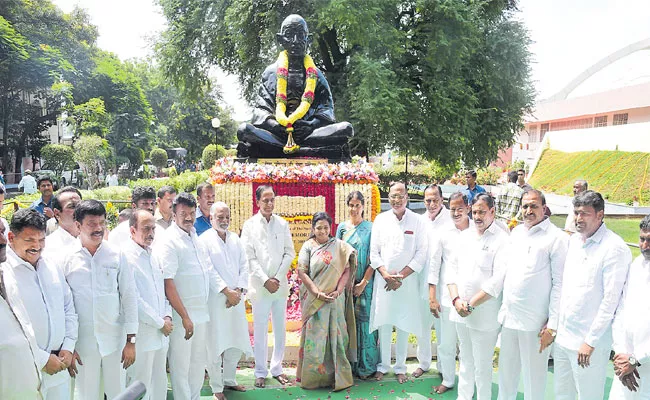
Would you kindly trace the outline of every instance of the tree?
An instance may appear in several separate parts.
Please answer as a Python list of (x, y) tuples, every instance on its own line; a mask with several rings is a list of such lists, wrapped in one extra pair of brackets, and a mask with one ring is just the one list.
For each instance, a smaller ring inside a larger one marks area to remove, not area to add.
[(59, 144), (49, 144), (42, 147), (41, 152), (41, 156), (44, 160), (44, 164), (48, 165), (50, 169), (54, 171), (56, 177), (60, 177), (64, 171), (71, 170), (75, 165), (75, 156), (73, 150), (70, 146)]
[(109, 163), (112, 157), (112, 150), (107, 140), (95, 135), (80, 137), (73, 145), (75, 161), (79, 164), (88, 182), (90, 189), (99, 185), (98, 175), (99, 171), (105, 170)]
[(149, 157), (152, 163), (159, 170), (157, 171), (162, 171), (163, 168), (167, 167), (167, 163), (168, 157), (166, 150), (159, 148), (155, 148), (150, 151)]
[(169, 24), (157, 47), (161, 65), (167, 75), (186, 92), (195, 96), (207, 81), (207, 71), (213, 64), (237, 75), (244, 86), (246, 98), (253, 100), (263, 67), (274, 61), (278, 53), (275, 37), (283, 18), (295, 12), (305, 17), (314, 36), (311, 54), (330, 82), (336, 104), (337, 119), (353, 122), (356, 133), (351, 145), (356, 153), (381, 152), (388, 146), (449, 165), (461, 160), (467, 165), (483, 165), (496, 158), (499, 149), (509, 146), (521, 125), (521, 116), (531, 108), (533, 96), (529, 67), (528, 37), (524, 26), (515, 19), (516, 0), (469, 1), (447, 0), (334, 0), (317, 2), (306, 0), (245, 0), (239, 1), (159, 0)]
[(223, 146), (211, 144), (205, 147), (202, 153), (202, 160), (204, 168), (209, 169), (213, 167), (217, 159), (224, 157), (225, 153)]

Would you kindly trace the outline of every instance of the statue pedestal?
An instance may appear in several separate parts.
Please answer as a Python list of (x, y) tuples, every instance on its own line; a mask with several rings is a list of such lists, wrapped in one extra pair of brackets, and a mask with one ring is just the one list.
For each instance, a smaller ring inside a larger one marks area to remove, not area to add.
[[(244, 222), (258, 212), (254, 191), (261, 185), (271, 185), (276, 193), (274, 213), (288, 220), (294, 243), (296, 254), (298, 254), (303, 244), (310, 237), (312, 217), (315, 212), (326, 211), (332, 218), (332, 236), (336, 233), (337, 225), (349, 218), (349, 212), (346, 202), (348, 194), (353, 191), (360, 191), (365, 199), (364, 215), (372, 222), (381, 209), (380, 193), (377, 185), (378, 177), (370, 164), (364, 162), (331, 164), (321, 159), (286, 159), (260, 160), (256, 163), (244, 163), (226, 158), (215, 161), (215, 165), (210, 171), (210, 179), (215, 188), (215, 201), (222, 201), (229, 205), (231, 212), (230, 230), (240, 233)], [(300, 321), (299, 282), (295, 269), (297, 256), (288, 274), (290, 290), (287, 314), (289, 321)], [(296, 329), (300, 324), (287, 324), (288, 328)], [(248, 321), (252, 321), (251, 314)]]

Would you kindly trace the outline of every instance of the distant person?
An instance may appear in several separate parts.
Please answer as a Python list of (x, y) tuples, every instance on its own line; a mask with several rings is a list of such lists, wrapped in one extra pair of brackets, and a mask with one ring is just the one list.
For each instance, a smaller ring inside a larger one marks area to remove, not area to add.
[(524, 169), (521, 169), (517, 170), (517, 172), (518, 177), (517, 181), (517, 185), (522, 189), (525, 191), (532, 190), (533, 188), (532, 186), (527, 183), (526, 183), (525, 179), (526, 173)]
[(47, 176), (44, 176), (38, 179), (37, 186), (41, 194), (41, 198), (37, 200), (32, 203), (31, 207), (43, 215), (48, 219), (54, 217), (52, 206), (53, 194), (53, 183), (51, 178)]
[(196, 167), (196, 162), (194, 161), (190, 163), (190, 167), (189, 168), (191, 172), (196, 172), (197, 168)]
[(0, 184), (5, 185), (6, 185), (5, 179), (4, 178), (4, 174), (2, 169), (0, 169)]
[[(567, 217), (565, 224), (564, 231), (571, 233), (576, 233), (575, 220), (575, 216), (573, 210), (573, 204), (571, 203), (567, 211), (568, 212)], [(574, 198), (580, 194), (588, 190), (588, 185), (587, 181), (583, 180), (578, 180), (574, 182), (573, 188)]]
[(26, 168), (25, 173), (18, 185), (19, 191), (22, 187), (25, 194), (32, 194), (36, 193), (37, 189), (37, 184), (36, 180), (32, 175), (32, 171)]
[[(0, 185), (0, 212), (3, 208), (4, 202), (6, 194), (6, 188), (2, 185)], [(9, 225), (5, 218), (0, 217), (0, 222), (4, 227), (4, 238), (8, 240)]]
[[(475, 170), (471, 170), (466, 173), (467, 189), (466, 187), (467, 194), (468, 204), (472, 204), (473, 199), (478, 194), (486, 192), (484, 188), (476, 184), (477, 174)], [(471, 213), (470, 216), (471, 219)]]
[(158, 204), (154, 215), (157, 226), (164, 230), (168, 228), (171, 225), (173, 216), (172, 209), (172, 205), (177, 193), (176, 188), (167, 185), (160, 188), (157, 193), (157, 200)]
[(196, 232), (199, 236), (213, 227), (210, 220), (210, 210), (215, 201), (215, 194), (214, 187), (209, 183), (205, 182), (198, 185), (197, 190), (197, 196), (198, 206), (196, 209), (196, 219), (194, 225)]
[(520, 209), (522, 197), (524, 190), (517, 185), (518, 174), (515, 170), (508, 173), (508, 182), (503, 185), (499, 188), (498, 193), (495, 197), (496, 220), (508, 225), (509, 222), (518, 215)]
[(116, 186), (119, 184), (118, 180), (118, 176), (114, 171), (113, 169), (110, 169), (109, 172), (106, 177), (105, 181), (107, 185), (107, 186), (111, 187), (112, 186)]

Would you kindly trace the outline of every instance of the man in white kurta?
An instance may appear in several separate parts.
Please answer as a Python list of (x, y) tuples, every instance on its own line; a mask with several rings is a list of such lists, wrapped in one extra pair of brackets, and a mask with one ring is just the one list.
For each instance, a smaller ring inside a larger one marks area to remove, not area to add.
[(618, 305), (631, 261), (631, 252), (623, 240), (607, 228), (603, 222), (604, 212), (604, 200), (598, 192), (586, 191), (575, 197), (573, 201), (577, 234), (570, 237), (563, 278), (558, 328), (553, 353), (555, 381), (555, 398), (561, 400), (575, 399), (576, 394), (580, 400), (603, 399), (606, 377), (606, 370), (612, 344), (611, 326), (615, 311)]
[[(133, 188), (132, 195), (132, 203), (131, 205), (133, 210), (147, 210), (154, 216), (156, 209), (156, 193), (153, 187), (136, 186), (138, 187)], [(126, 220), (118, 224), (109, 234), (108, 241), (116, 246), (120, 246), (127, 243), (130, 239), (130, 228), (128, 220)]]
[(166, 231), (162, 239), (155, 244), (152, 255), (157, 263), (162, 267), (166, 295), (173, 309), (172, 319), (179, 327), (171, 332), (170, 339), (168, 361), (174, 398), (178, 400), (199, 400), (207, 362), (206, 347), (207, 324), (209, 320), (208, 297), (210, 290), (220, 292), (227, 287), (212, 269), (207, 251), (199, 240), (194, 227), (196, 208), (196, 199), (190, 193), (181, 193), (175, 199), (173, 205), (174, 222)]
[(53, 232), (45, 237), (45, 248), (42, 255), (47, 258), (51, 258), (55, 265), (60, 266), (68, 251), (67, 249), (77, 243), (77, 239), (79, 232), (74, 219), (74, 211), (78, 203), (82, 200), (80, 192), (75, 188), (71, 187), (67, 187), (60, 190), (54, 197), (52, 201), (52, 206), (54, 217), (58, 224), (58, 228)]
[(630, 267), (627, 279), (621, 299), (618, 306), (613, 324), (613, 348), (615, 352), (614, 365), (616, 376), (609, 395), (609, 399), (635, 400), (650, 399), (650, 302), (642, 300), (647, 298), (650, 291), (650, 216), (646, 216), (640, 223), (639, 247), (642, 254), (635, 259)]
[(451, 226), (445, 224), (432, 239), (429, 250), (429, 311), (434, 314), (438, 312), (438, 317), (434, 320), (437, 342), (437, 368), (442, 376), (441, 384), (433, 389), (439, 394), (444, 393), (455, 385), (457, 338), (456, 323), (449, 318), (453, 309), (446, 281), (446, 273), (449, 263), (456, 257), (456, 253), (460, 247), (458, 240), (461, 232), (467, 229), (474, 229), (474, 224), (468, 214), (470, 209), (467, 203), (467, 196), (461, 192), (456, 192), (451, 195), (449, 199)]
[(67, 371), (72, 361), (77, 335), (77, 317), (71, 292), (60, 268), (40, 256), (44, 244), (46, 225), (46, 219), (34, 209), (22, 209), (14, 214), (9, 235), (10, 246), (7, 250), (7, 260), (4, 266), (6, 288), (10, 296), (20, 298), (31, 321), (38, 347), (34, 354), (37, 364), (43, 372), (41, 391), (45, 400), (70, 398), (70, 376)]
[(428, 290), (426, 294), (419, 274), (427, 270), (428, 228), (422, 217), (405, 208), (408, 198), (404, 184), (396, 183), (390, 187), (389, 198), (392, 209), (378, 215), (373, 223), (371, 241), (371, 265), (380, 275), (376, 277), (370, 317), (370, 332), (378, 330), (380, 346), (380, 362), (377, 367), (376, 377), (379, 381), (391, 369), (391, 339), (394, 326), (397, 332), (396, 361), (393, 369), (400, 383), (406, 382), (406, 353), (409, 333), (417, 335), (422, 333), (422, 303), (428, 304)]
[(3, 268), (6, 257), (6, 248), (7, 240), (5, 236), (5, 226), (0, 223), (0, 262), (4, 264), (0, 265), (0, 326), (2, 330), (0, 337), (0, 398), (10, 400), (42, 400), (42, 395), (40, 391), (41, 383), (39, 368), (35, 359), (35, 354), (39, 349), (34, 334), (30, 319), (19, 297), (8, 295), (5, 285)]
[(109, 400), (115, 398), (125, 387), (125, 371), (135, 360), (135, 343), (138, 330), (138, 313), (137, 292), (132, 271), (127, 261), (118, 248), (103, 240), (105, 228), (105, 207), (97, 200), (86, 200), (79, 203), (75, 210), (75, 218), (80, 232), (78, 245), (67, 255), (63, 264), (63, 271), (72, 292), (75, 306), (78, 316), (79, 328), (75, 354), (70, 370), (75, 376), (75, 397), (82, 400), (96, 400), (105, 394)]
[(228, 231), (230, 220), (230, 210), (224, 202), (215, 202), (211, 208), (211, 223), (213, 228), (206, 231), (201, 235), (200, 240), (206, 246), (213, 267), (221, 278), (229, 287), (221, 293), (210, 292), (209, 303), (210, 321), (208, 325), (208, 338), (207, 342), (208, 362), (208, 371), (210, 378), (210, 385), (215, 396), (219, 399), (225, 399), (223, 392), (224, 388), (237, 391), (246, 391), (245, 387), (238, 384), (236, 380), (236, 373), (237, 365), (243, 353), (249, 356), (253, 354), (249, 338), (244, 298), (248, 285), (248, 264), (244, 247), (240, 239), (235, 233)]
[[(570, 204), (567, 211), (567, 218), (566, 218), (564, 230), (569, 233), (576, 233), (574, 210), (573, 209), (573, 204)], [(588, 185), (587, 181), (583, 180), (576, 180), (573, 186), (574, 197), (587, 190), (588, 189)]]
[(256, 199), (259, 212), (244, 223), (241, 238), (245, 247), (250, 271), (248, 296), (251, 301), (254, 324), (255, 387), (264, 387), (268, 371), (267, 367), (268, 347), (268, 321), (270, 315), (274, 334), (274, 344), (270, 367), (271, 375), (282, 384), (290, 382), (282, 370), (285, 344), (285, 320), (287, 300), (289, 293), (287, 274), (295, 255), (295, 250), (288, 224), (283, 218), (273, 214), (275, 194), (271, 186), (260, 186), (256, 191)]
[(505, 274), (502, 305), (499, 314), (499, 321), (502, 325), (499, 360), (499, 400), (513, 400), (517, 398), (520, 376), (523, 375), (524, 395), (525, 400), (545, 400), (546, 381), (551, 344), (554, 340), (557, 330), (562, 280), (569, 236), (550, 222), (544, 214), (545, 202), (544, 194), (536, 190), (530, 190), (523, 195), (521, 208), (524, 223), (513, 229), (507, 251), (508, 262)]
[(131, 232), (131, 240), (124, 245), (122, 249), (123, 254), (133, 271), (138, 294), (138, 316), (139, 324), (136, 351), (136, 361), (127, 371), (127, 385), (133, 380), (141, 381), (146, 386), (146, 393), (143, 398), (148, 400), (165, 399), (167, 395), (167, 384), (166, 359), (169, 341), (168, 337), (173, 329), (171, 308), (166, 298), (164, 288), (164, 281), (160, 266), (153, 262), (151, 255), (151, 245), (154, 240), (157, 225), (153, 216), (150, 212), (143, 210), (136, 210), (132, 215), (129, 221)]
[(460, 352), (460, 362), (458, 386), (458, 400), (469, 400), (473, 398), (475, 385), (477, 400), (490, 400), (492, 391), (492, 360), (495, 346), (500, 327), (497, 316), (501, 302), (500, 293), (502, 288), (505, 263), (504, 249), (508, 240), (508, 235), (495, 221), (495, 210), (493, 199), (487, 194), (482, 193), (473, 198), (472, 211), (475, 228), (463, 231), (458, 238), (459, 247), (456, 252), (456, 258), (447, 270), (447, 283), (455, 310), (449, 318), (456, 322)]
[[(453, 228), (453, 224), (449, 211), (444, 205), (444, 201), (441, 188), (434, 184), (427, 187), (424, 192), (424, 200), (426, 211), (422, 216), (426, 226), (430, 229), (427, 234), (429, 243), (427, 260), (431, 260), (437, 248), (433, 245), (438, 241), (440, 236), (445, 235), (448, 230)], [(419, 367), (413, 372), (412, 376), (416, 378), (428, 371), (430, 367), (432, 354), (431, 339), (431, 328), (434, 323), (436, 330), (436, 334), (439, 341), (440, 323), (438, 306), (431, 310), (429, 306), (429, 302), (421, 302), (422, 332), (416, 336), (418, 345), (417, 350), (417, 355), (419, 363)], [(429, 294), (429, 275), (436, 272), (429, 269), (428, 264), (419, 275), (421, 282), (423, 291)], [(439, 297), (434, 286), (431, 293), (438, 303)], [(439, 268), (436, 274), (440, 274)]]

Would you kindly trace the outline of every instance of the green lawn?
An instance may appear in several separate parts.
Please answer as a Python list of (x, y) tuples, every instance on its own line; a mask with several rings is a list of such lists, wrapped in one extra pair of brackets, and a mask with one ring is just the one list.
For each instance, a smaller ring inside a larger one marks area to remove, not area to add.
[(603, 194), (610, 202), (627, 204), (631, 204), (636, 201), (643, 205), (650, 204), (650, 177), (648, 177), (648, 169), (650, 165), (650, 153), (613, 151), (597, 151), (566, 153), (559, 151), (547, 149), (543, 154), (529, 181), (532, 186), (541, 190), (558, 194), (572, 195), (572, 186), (576, 179), (586, 179), (589, 183), (589, 187)]
[[(639, 236), (639, 227), (640, 219), (628, 218), (605, 218), (605, 222), (607, 227), (622, 237), (625, 242), (630, 243), (638, 244)], [(565, 224), (566, 216), (560, 215), (551, 215), (551, 220), (555, 225), (563, 229)], [(630, 246), (633, 257), (637, 257), (640, 253), (639, 248), (634, 246)]]

